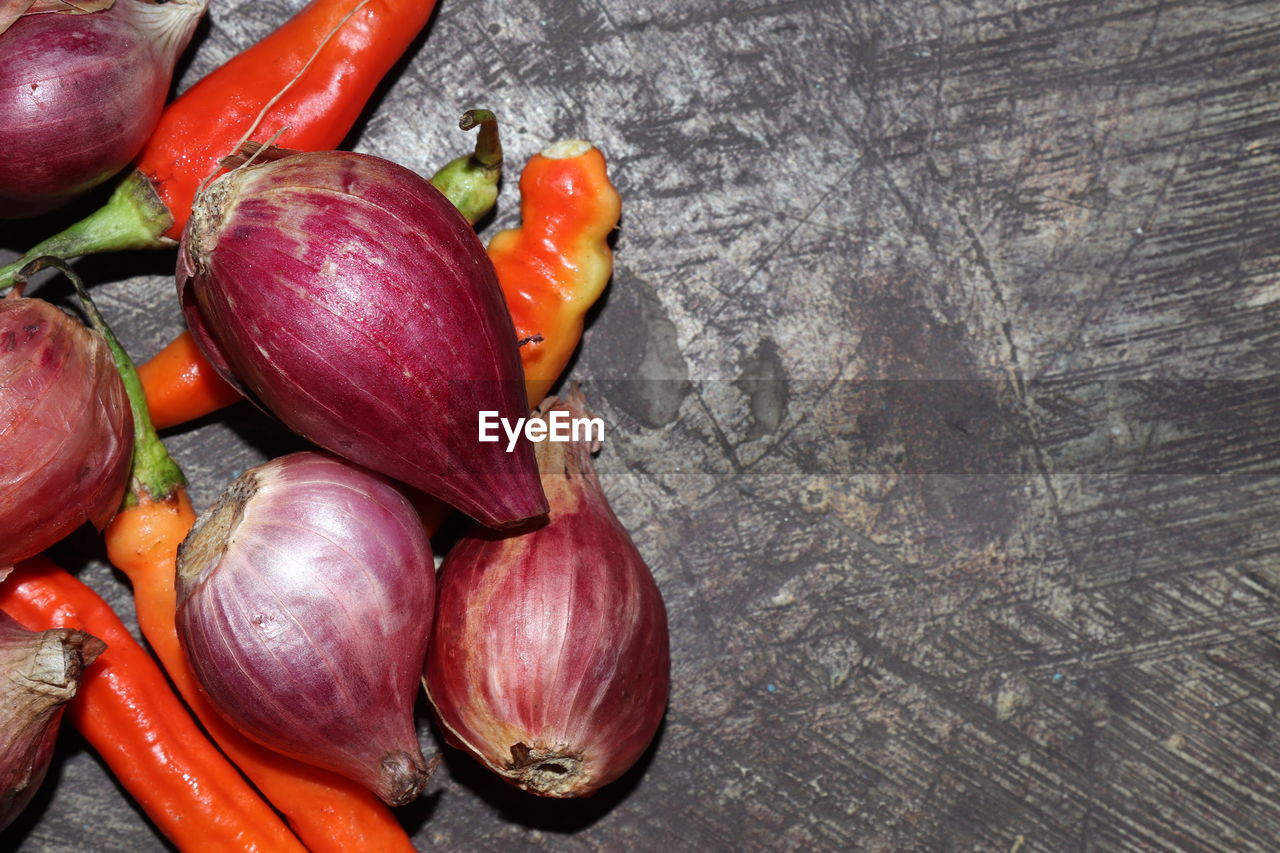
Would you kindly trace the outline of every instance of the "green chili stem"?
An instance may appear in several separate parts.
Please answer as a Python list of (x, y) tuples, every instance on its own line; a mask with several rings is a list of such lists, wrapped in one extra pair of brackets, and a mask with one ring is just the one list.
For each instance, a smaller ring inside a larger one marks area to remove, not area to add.
[(173, 241), (163, 236), (173, 223), (171, 214), (157, 196), (149, 180), (135, 171), (116, 187), (106, 204), (88, 216), (36, 245), (17, 260), (0, 268), (0, 292), (12, 285), (22, 269), (35, 260), (47, 257), (68, 258), (105, 251), (164, 247), (174, 245)]
[(459, 122), (460, 129), (466, 131), (478, 126), (480, 127), (473, 156), (478, 163), (488, 169), (499, 169), (503, 161), (503, 153), (496, 116), (490, 110), (475, 109), (465, 112)]
[(489, 110), (476, 109), (465, 112), (458, 125), (463, 131), (479, 127), (474, 152), (453, 160), (440, 169), (431, 179), (431, 183), (446, 196), (473, 225), (491, 210), (496, 202), (503, 157), (496, 116)]

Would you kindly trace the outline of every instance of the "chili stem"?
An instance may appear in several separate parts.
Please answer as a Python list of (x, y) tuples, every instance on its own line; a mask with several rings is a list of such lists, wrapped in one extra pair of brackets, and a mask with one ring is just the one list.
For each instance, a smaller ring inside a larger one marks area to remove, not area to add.
[(176, 244), (162, 234), (172, 225), (172, 216), (158, 198), (149, 181), (139, 173), (135, 172), (117, 186), (105, 205), (88, 216), (36, 245), (17, 260), (0, 268), (0, 292), (16, 283), (22, 270), (36, 259), (45, 257), (70, 258), (108, 250), (160, 248)]
[(500, 142), (498, 125), (496, 117), (490, 110), (475, 109), (465, 112), (459, 122), (460, 129), (465, 131), (480, 126), (473, 158), (487, 169), (497, 169), (501, 167), (503, 159), (503, 150)]
[(475, 109), (465, 112), (459, 122), (459, 128), (466, 131), (479, 126), (474, 152), (452, 160), (434, 174), (430, 182), (446, 196), (473, 225), (493, 208), (497, 197), (497, 186), (500, 179), (503, 155), (496, 116), (490, 110)]

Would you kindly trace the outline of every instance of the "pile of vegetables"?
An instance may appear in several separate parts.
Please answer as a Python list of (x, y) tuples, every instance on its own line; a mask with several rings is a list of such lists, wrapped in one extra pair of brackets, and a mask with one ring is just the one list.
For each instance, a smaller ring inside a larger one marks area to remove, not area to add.
[[(593, 442), (478, 442), (478, 413), (542, 421), (587, 413), (580, 390), (549, 399), (612, 272), (608, 238), (621, 212), (601, 151), (581, 139), (558, 142), (530, 158), (520, 178), (522, 224), (482, 245), (473, 227), (495, 204), (503, 156), (496, 117), (481, 109), (465, 113), (460, 127), (478, 130), (474, 152), (445, 164), (430, 180), (382, 158), (335, 149), (435, 7), (431, 0), (317, 0), (165, 106), (172, 69), (206, 7), (204, 0), (0, 0), (0, 89), (7, 112), (0, 142), (0, 217), (36, 216), (125, 170), (104, 206), (0, 270), (0, 574), (0, 800), (0, 822), (12, 821), (43, 778), (64, 712), (161, 832), (179, 849), (412, 851), (392, 808), (421, 796), (440, 757), (423, 755), (413, 709), (424, 690), (445, 740), (528, 793), (551, 797), (585, 797), (622, 776), (651, 745), (668, 699), (668, 636), (664, 604), (649, 569), (609, 505), (592, 465)], [(141, 248), (170, 249), (186, 329), (150, 361), (136, 368), (68, 260), (87, 253)], [(244, 397), (315, 446), (245, 471), (200, 515), (158, 431), (208, 415)], [(93, 589), (40, 554), (87, 521), (102, 529), (108, 558), (132, 583), (144, 648)], [(80, 296), (74, 314), (23, 291), (42, 268), (59, 269)], [(446, 552), (437, 577), (432, 538), (440, 521), (456, 511), (472, 525)], [(93, 141), (61, 148), (49, 142), (72, 122)]]

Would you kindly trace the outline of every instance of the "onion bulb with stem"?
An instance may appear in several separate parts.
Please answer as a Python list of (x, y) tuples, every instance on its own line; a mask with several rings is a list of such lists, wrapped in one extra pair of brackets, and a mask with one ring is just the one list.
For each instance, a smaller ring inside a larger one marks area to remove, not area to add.
[(531, 443), (522, 437), (512, 447), (478, 438), (482, 411), (514, 423), (527, 413), (516, 334), (492, 265), (466, 218), (428, 180), (388, 160), (350, 152), (293, 152), (258, 148), (249, 161), (212, 181), (198, 196), (179, 251), (178, 290), (192, 335), (217, 371), (300, 435), (332, 452), (433, 495), (490, 527), (508, 527), (547, 511)]
[(64, 706), (76, 694), (85, 670), (106, 647), (102, 641), (82, 631), (66, 628), (53, 629), (40, 632), (28, 630), (7, 614), (0, 612), (0, 830), (7, 826), (29, 803), (48, 770)]

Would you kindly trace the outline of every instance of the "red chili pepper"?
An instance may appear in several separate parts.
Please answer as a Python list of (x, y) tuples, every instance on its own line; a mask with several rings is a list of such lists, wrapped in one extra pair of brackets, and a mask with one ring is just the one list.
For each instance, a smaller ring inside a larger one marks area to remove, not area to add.
[(77, 695), (67, 707), (66, 716), (86, 738), (153, 822), (181, 850), (257, 851), (264, 853), (305, 850), (299, 841), (202, 732), (167, 683), (165, 675), (101, 597), (77, 578), (40, 556), (21, 563), (0, 587), (0, 609), (32, 631), (61, 627), (84, 630), (105, 641), (107, 648), (87, 671)]
[(240, 142), (249, 139), (305, 150), (324, 150), (336, 147), (351, 129), (374, 89), (422, 29), (435, 7), (436, 0), (314, 0), (281, 27), (195, 84), (167, 108), (131, 175), (119, 185), (103, 208), (41, 243), (13, 263), (0, 269), (0, 289), (12, 284), (14, 274), (28, 262), (44, 254), (67, 258), (96, 252), (169, 246), (182, 233), (198, 186), (218, 170), (218, 160), (235, 152)]

